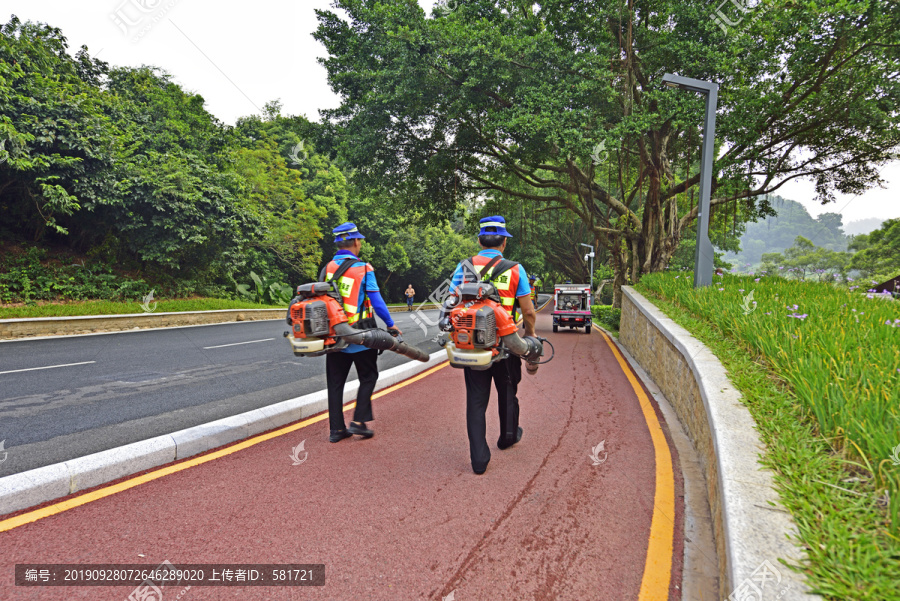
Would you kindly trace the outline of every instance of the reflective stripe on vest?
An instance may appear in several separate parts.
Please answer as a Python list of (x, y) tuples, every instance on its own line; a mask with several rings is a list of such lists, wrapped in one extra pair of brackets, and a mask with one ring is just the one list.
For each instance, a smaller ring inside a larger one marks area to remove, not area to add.
[(498, 275), (492, 279), (496, 266), (492, 267), (488, 274), (482, 273), (483, 269), (493, 258), (489, 256), (477, 255), (472, 258), (472, 263), (476, 271), (481, 275), (483, 280), (487, 274), (487, 277), (495, 287), (501, 296), (501, 304), (508, 312), (512, 314), (514, 319), (517, 318), (514, 308), (516, 299), (516, 292), (518, 288), (520, 272), (518, 266)]
[[(366, 273), (374, 271), (369, 264), (352, 266), (342, 275), (338, 284), (343, 304), (343, 309), (347, 315), (350, 326), (356, 323), (361, 319), (374, 318), (374, 312), (370, 300), (367, 296), (360, 311), (359, 300), (361, 289)], [(325, 281), (330, 281), (341, 264), (333, 260), (326, 265)], [(350, 257), (344, 260), (357, 262), (354, 258)]]

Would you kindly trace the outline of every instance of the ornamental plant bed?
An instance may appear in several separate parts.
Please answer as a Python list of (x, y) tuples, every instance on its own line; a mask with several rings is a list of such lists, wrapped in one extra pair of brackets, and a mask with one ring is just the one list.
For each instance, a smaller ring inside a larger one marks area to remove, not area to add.
[(777, 277), (716, 275), (710, 287), (694, 290), (692, 273), (661, 272), (644, 276), (636, 288), (713, 350), (724, 364), (734, 385), (740, 390), (767, 447), (763, 463), (774, 470), (781, 498), (796, 520), (810, 563), (803, 567), (816, 591), (831, 599), (900, 599), (896, 584), (900, 579), (900, 386), (900, 305), (854, 286), (792, 281)]

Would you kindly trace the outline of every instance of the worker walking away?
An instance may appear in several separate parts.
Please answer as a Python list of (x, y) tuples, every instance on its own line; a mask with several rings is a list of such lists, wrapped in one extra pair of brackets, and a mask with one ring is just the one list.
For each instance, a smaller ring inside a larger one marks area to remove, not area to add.
[[(352, 344), (339, 352), (326, 354), (326, 373), (330, 430), (330, 442), (335, 443), (354, 434), (370, 439), (375, 434), (365, 423), (374, 420), (371, 399), (378, 377), (377, 357), (379, 351), (357, 344)], [(375, 315), (382, 319), (391, 333), (396, 336), (402, 333), (396, 326), (381, 295), (376, 281), (373, 267), (359, 258), (363, 236), (354, 224), (347, 222), (332, 230), (338, 250), (334, 257), (322, 270), (319, 281), (330, 281), (343, 263), (350, 260), (354, 263), (340, 277), (339, 287), (343, 306), (349, 325), (358, 330), (364, 330), (378, 327)], [(357, 371), (359, 386), (353, 420), (346, 428), (343, 413), (343, 398), (344, 388), (350, 369), (355, 365)]]
[[(486, 440), (486, 412), (493, 382), (498, 394), (498, 409), (501, 432), (496, 446), (503, 451), (521, 440), (524, 431), (519, 425), (519, 406), (517, 388), (521, 378), (522, 360), (517, 356), (511, 355), (505, 359), (495, 362), (490, 368), (478, 371), (465, 366), (464, 373), (466, 392), (466, 418), (472, 468), (476, 474), (483, 474), (492, 456)], [(453, 290), (463, 282), (486, 280), (493, 284), (499, 293), (502, 307), (517, 320), (520, 312), (524, 320), (525, 336), (534, 336), (535, 316), (526, 270), (519, 264), (508, 261), (501, 262), (508, 239), (512, 237), (506, 229), (505, 219), (501, 216), (481, 218), (478, 240), (482, 250), (479, 254), (460, 263), (451, 277)], [(534, 374), (537, 370), (537, 365), (528, 365), (528, 372)]]
[(533, 275), (529, 276), (530, 293), (530, 297), (533, 305), (536, 307), (537, 301), (537, 292), (535, 284), (536, 277)]

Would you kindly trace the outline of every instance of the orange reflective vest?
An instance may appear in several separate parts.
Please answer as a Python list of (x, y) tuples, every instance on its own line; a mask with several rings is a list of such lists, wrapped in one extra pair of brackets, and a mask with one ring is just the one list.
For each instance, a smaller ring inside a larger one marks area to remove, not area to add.
[(514, 320), (518, 319), (516, 293), (519, 283), (520, 271), (516, 262), (512, 268), (507, 267), (505, 271), (498, 272), (497, 268), (499, 264), (492, 266), (488, 274), (482, 273), (487, 264), (491, 262), (494, 257), (476, 255), (469, 260), (483, 279), (492, 283), (500, 294), (502, 306), (512, 315)]
[[(343, 308), (348, 318), (348, 323), (358, 329), (368, 329), (377, 327), (371, 302), (362, 287), (365, 275), (370, 272), (374, 272), (374, 268), (366, 262), (365, 265), (355, 265), (346, 270), (340, 278), (338, 284), (342, 300)], [(341, 264), (333, 260), (325, 266), (323, 281), (330, 281)], [(362, 262), (354, 257), (349, 256), (343, 261)], [(360, 305), (360, 294), (363, 294), (363, 301)]]

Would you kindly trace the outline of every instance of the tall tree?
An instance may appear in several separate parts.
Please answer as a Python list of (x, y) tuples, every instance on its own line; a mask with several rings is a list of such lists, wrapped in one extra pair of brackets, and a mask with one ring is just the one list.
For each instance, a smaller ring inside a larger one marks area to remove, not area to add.
[[(315, 35), (329, 50), (323, 63), (343, 104), (327, 114), (342, 133), (341, 151), (364, 182), (381, 186), (437, 216), (451, 210), (458, 191), (477, 197), (492, 191), (573, 211), (614, 257), (619, 285), (666, 266), (699, 211), (692, 194), (699, 182), (698, 153), (703, 104), (695, 95), (662, 87), (661, 77), (665, 71), (721, 83), (712, 205), (714, 214), (743, 222), (771, 212), (765, 196), (795, 178), (813, 178), (820, 201), (833, 201), (835, 192), (858, 193), (879, 182), (878, 167), (897, 155), (900, 12), (879, 1), (849, 0), (816, 3), (772, 2), (730, 17), (733, 28), (711, 17), (708, 3), (667, 0), (550, 0), (538, 4), (507, 0), (464, 0), (427, 18), (415, 0), (335, 0), (337, 12), (318, 11), (320, 25)], [(511, 176), (524, 184), (523, 188), (505, 185)]]

